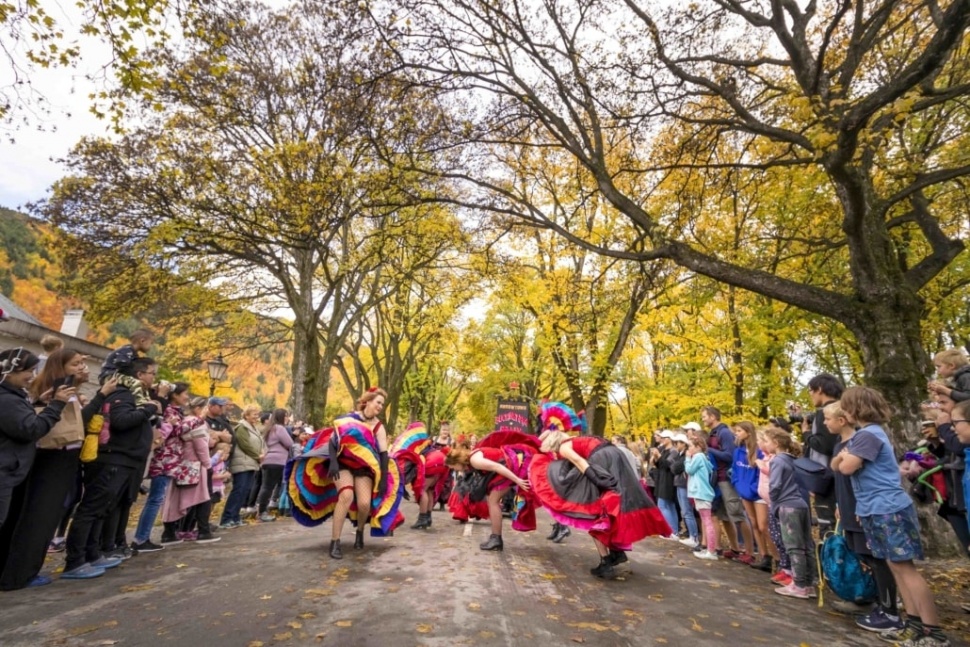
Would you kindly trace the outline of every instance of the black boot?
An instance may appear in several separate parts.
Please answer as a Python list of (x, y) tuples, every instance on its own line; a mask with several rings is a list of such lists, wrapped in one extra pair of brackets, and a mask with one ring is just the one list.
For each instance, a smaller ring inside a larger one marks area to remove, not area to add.
[(356, 549), (362, 549), (364, 546), (364, 529), (360, 528), (356, 532), (354, 547)]
[(563, 524), (560, 524), (559, 531), (555, 537), (553, 538), (553, 542), (559, 544), (566, 538), (571, 535), (571, 531), (569, 527)]
[(418, 521), (410, 527), (413, 529), (425, 529), (431, 526), (431, 513), (419, 513)]
[(329, 554), (331, 558), (339, 560), (343, 557), (340, 544), (340, 540), (336, 539), (331, 541), (330, 545)]
[(554, 540), (560, 531), (560, 524), (557, 522), (553, 524), (551, 533), (545, 538), (548, 540)]
[(591, 574), (599, 578), (608, 579), (615, 577), (616, 573), (610, 557), (609, 555), (602, 557), (599, 565), (590, 570)]
[(766, 555), (761, 561), (752, 563), (751, 567), (764, 572), (771, 573), (772, 571), (772, 558), (770, 555)]
[(615, 566), (624, 563), (628, 561), (628, 558), (625, 552), (616, 550), (610, 549), (608, 557), (610, 561), (611, 565)]
[(503, 541), (501, 535), (491, 534), (488, 540), (480, 545), (480, 549), (486, 551), (503, 551)]

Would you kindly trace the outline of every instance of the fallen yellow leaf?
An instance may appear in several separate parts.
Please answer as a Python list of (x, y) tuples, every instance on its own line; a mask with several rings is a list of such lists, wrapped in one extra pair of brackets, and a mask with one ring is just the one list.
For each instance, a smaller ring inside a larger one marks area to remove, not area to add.
[(269, 595), (267, 594), (260, 597), (260, 600), (267, 600), (272, 599), (272, 595)]
[(312, 612), (304, 612), (299, 615), (300, 618), (305, 619), (311, 619), (316, 617), (316, 614)]
[(618, 630), (618, 627), (604, 625), (592, 622), (579, 622), (575, 623), (567, 623), (567, 626), (574, 628), (594, 630), (599, 632), (608, 631), (614, 631)]
[(305, 595), (324, 597), (325, 596), (329, 596), (333, 594), (332, 590), (326, 589), (309, 589), (304, 591)]
[(471, 610), (479, 610), (481, 607), (481, 605), (477, 603), (469, 603), (468, 605), (468, 609)]
[(127, 593), (154, 589), (154, 585), (150, 584), (142, 584), (140, 585), (133, 585), (123, 586), (120, 588), (120, 592)]
[(288, 624), (286, 625), (293, 629), (298, 629), (302, 628), (303, 624), (301, 622), (297, 621), (291, 621), (287, 623)]
[(248, 647), (264, 647), (264, 643), (261, 641), (256, 640), (249, 643)]
[(286, 631), (288, 632), (278, 633), (274, 635), (274, 640), (280, 641), (287, 640), (291, 639), (293, 636), (292, 632)]
[(433, 629), (433, 625), (427, 624), (418, 624), (416, 627), (416, 631), (423, 634), (426, 633), (430, 633)]
[(351, 627), (353, 623), (351, 620), (339, 620), (334, 623), (334, 624), (339, 627)]

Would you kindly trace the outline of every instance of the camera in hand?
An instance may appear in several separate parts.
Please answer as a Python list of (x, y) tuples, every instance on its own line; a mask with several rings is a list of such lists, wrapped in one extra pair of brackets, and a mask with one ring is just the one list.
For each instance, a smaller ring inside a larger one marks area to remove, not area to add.
[(72, 387), (74, 384), (74, 375), (69, 375), (64, 377), (55, 379), (53, 382), (52, 387), (53, 392), (56, 393), (59, 388), (64, 387)]

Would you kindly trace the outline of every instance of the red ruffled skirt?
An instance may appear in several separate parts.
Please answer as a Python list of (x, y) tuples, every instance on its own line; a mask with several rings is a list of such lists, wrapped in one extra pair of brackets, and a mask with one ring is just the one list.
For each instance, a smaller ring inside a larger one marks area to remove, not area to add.
[(547, 454), (536, 455), (532, 460), (529, 471), (530, 486), (535, 499), (548, 511), (555, 521), (585, 531), (612, 550), (629, 550), (632, 544), (649, 536), (668, 536), (672, 532), (659, 509), (649, 498), (621, 453), (618, 462), (613, 458), (611, 448), (605, 447), (591, 455), (589, 462), (598, 464), (603, 463), (618, 479), (618, 489), (601, 491), (590, 482), (568, 461), (558, 460)]

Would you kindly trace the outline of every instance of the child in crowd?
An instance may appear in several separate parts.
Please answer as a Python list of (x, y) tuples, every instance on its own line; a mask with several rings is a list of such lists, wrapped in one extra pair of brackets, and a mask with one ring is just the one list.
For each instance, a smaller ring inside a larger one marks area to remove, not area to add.
[(700, 559), (717, 560), (718, 534), (713, 521), (712, 506), (715, 496), (711, 480), (712, 465), (707, 455), (707, 442), (703, 437), (695, 435), (690, 438), (685, 465), (685, 470), (688, 475), (688, 496), (694, 500), (694, 505), (701, 517), (706, 543), (706, 549), (693, 554)]
[(817, 596), (814, 586), (817, 570), (814, 541), (812, 531), (808, 492), (801, 487), (795, 477), (794, 459), (800, 454), (800, 449), (790, 434), (779, 428), (773, 427), (766, 431), (765, 451), (773, 456), (771, 463), (769, 478), (770, 514), (778, 516), (784, 546), (790, 558), (793, 582), (774, 590), (777, 594), (803, 599)]
[[(740, 498), (752, 527), (754, 546), (762, 557), (760, 562), (751, 561), (750, 566), (769, 573), (772, 571), (772, 559), (767, 550), (766, 546), (768, 539), (766, 517), (763, 529), (759, 527), (755, 503), (760, 498), (758, 494), (759, 470), (756, 460), (763, 456), (757, 445), (757, 435), (753, 423), (746, 421), (740, 421), (732, 425), (736, 443), (731, 472), (731, 481)], [(752, 547), (746, 547), (750, 555)]]
[(833, 458), (832, 469), (850, 477), (856, 500), (856, 514), (860, 521), (873, 556), (887, 560), (896, 582), (907, 613), (907, 621), (904, 629), (883, 633), (887, 639), (908, 647), (948, 647), (950, 643), (942, 631), (934, 598), (926, 582), (914, 564), (914, 560), (924, 558), (919, 531), (920, 527), (914, 504), (901, 485), (899, 470), (892, 447), (883, 427), (891, 418), (891, 408), (880, 393), (868, 387), (851, 387), (843, 393), (840, 405), (846, 421), (858, 429), (842, 450)]
[[(851, 478), (836, 471), (834, 478), (834, 484), (841, 529), (847, 545), (869, 568), (873, 575), (878, 590), (878, 599), (876, 608), (866, 615), (857, 618), (856, 623), (859, 627), (871, 631), (899, 630), (903, 627), (897, 607), (897, 587), (886, 560), (873, 557), (872, 553), (867, 544), (863, 528), (857, 517), (855, 496), (852, 487)], [(845, 447), (855, 434), (856, 430), (847, 420), (838, 401), (826, 405), (823, 410), (824, 423), (829, 432), (841, 438), (835, 446), (833, 453), (837, 454)]]
[(930, 392), (948, 396), (955, 402), (970, 400), (970, 361), (961, 349), (949, 349), (936, 354), (933, 361), (938, 375), (943, 381), (932, 381), (927, 385)]
[(212, 502), (213, 506), (219, 502), (224, 498), (226, 483), (232, 478), (227, 468), (226, 463), (231, 447), (229, 443), (220, 442), (215, 447), (215, 451), (211, 458), (212, 470)]
[(761, 457), (755, 460), (759, 470), (758, 493), (760, 498), (756, 503), (756, 512), (759, 528), (764, 526), (768, 539), (766, 543), (769, 554), (773, 557), (778, 570), (771, 578), (772, 583), (781, 586), (787, 586), (792, 583), (790, 558), (785, 550), (777, 517), (770, 513), (770, 461), (772, 457), (765, 451), (766, 429), (760, 429), (757, 433), (759, 451)]

